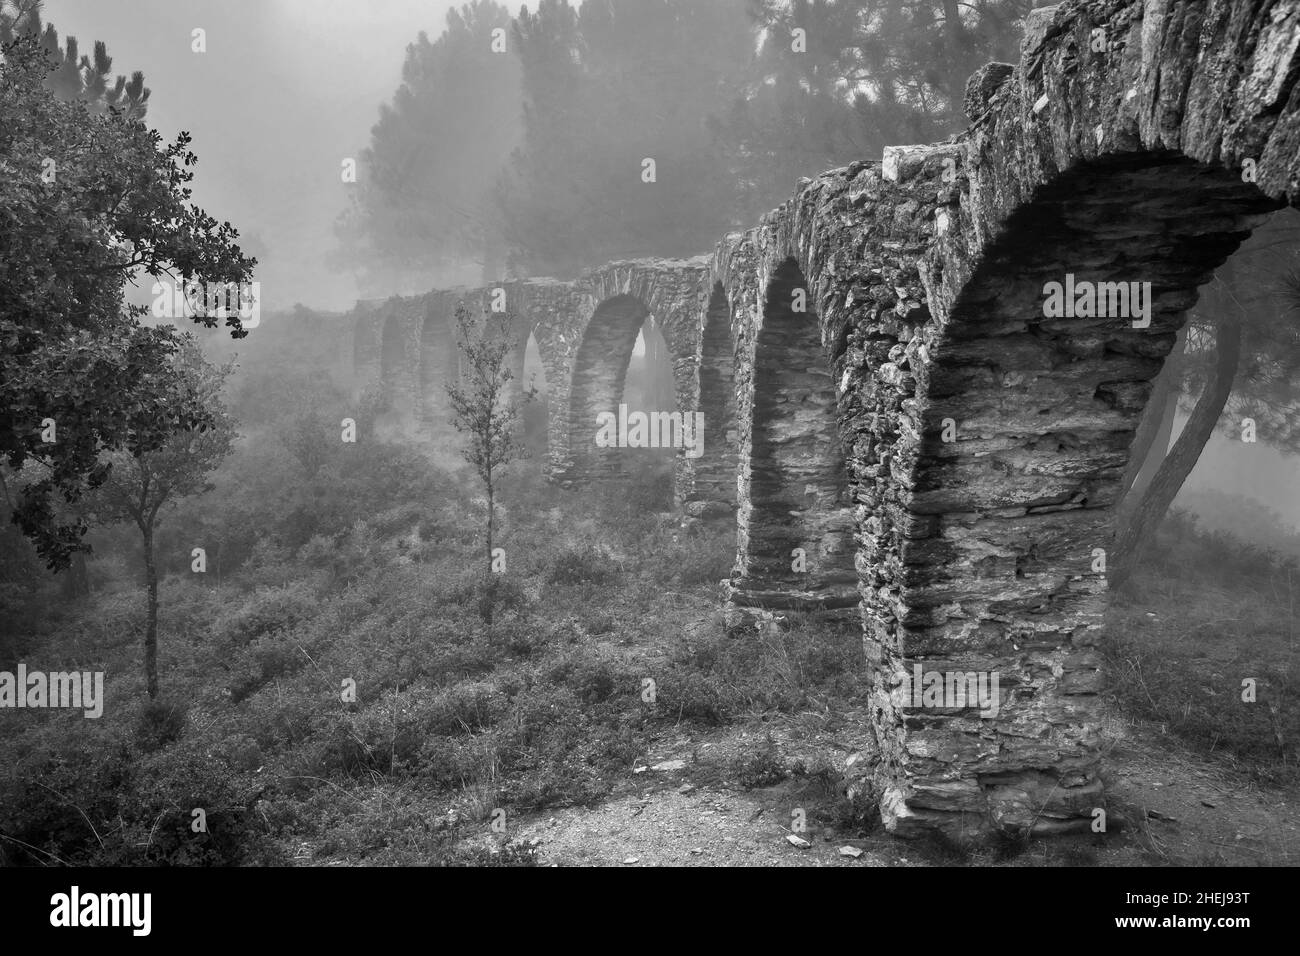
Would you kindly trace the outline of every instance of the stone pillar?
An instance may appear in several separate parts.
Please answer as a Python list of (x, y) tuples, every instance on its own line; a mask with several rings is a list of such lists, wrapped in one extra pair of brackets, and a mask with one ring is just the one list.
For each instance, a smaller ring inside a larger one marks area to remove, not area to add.
[(450, 421), (450, 408), (446, 388), (452, 381), (455, 373), (458, 347), (452, 317), (454, 306), (443, 293), (426, 296), (424, 321), (420, 341), (419, 390), (418, 413), (425, 422)]
[(403, 299), (393, 296), (383, 307), (380, 328), (379, 380), (383, 391), (383, 407), (385, 411), (397, 411), (410, 408), (414, 389), (409, 374), (410, 353), (412, 349)]
[(735, 519), (738, 455), (735, 400), (735, 351), (731, 325), (731, 313), (726, 294), (719, 282), (712, 292), (704, 315), (698, 380), (699, 408), (704, 415), (705, 438), (703, 455), (694, 462), (691, 491), (685, 503), (686, 513), (693, 517)]
[(381, 387), (381, 341), (384, 314), (377, 303), (362, 300), (356, 306), (353, 334), (353, 367), (355, 390), (358, 395), (368, 388)]
[[(673, 356), (674, 401), (683, 424), (683, 441), (687, 430), (694, 428), (695, 414), (699, 407), (699, 370), (696, 357), (692, 354)], [(687, 447), (682, 447), (675, 452), (674, 463), (673, 508), (682, 507), (693, 492), (696, 469), (710, 436), (706, 419), (703, 434), (693, 434), (693, 441), (705, 443), (700, 445), (701, 457), (689, 458)]]
[(853, 541), (854, 521), (836, 418), (836, 391), (822, 343), (813, 295), (797, 265), (791, 259), (776, 270), (768, 284), (754, 358), (752, 416), (748, 442), (741, 446), (738, 522), (740, 539), (738, 566), (729, 587), (727, 620), (730, 626), (744, 626), (759, 610), (812, 612), (828, 618), (856, 619), (859, 600)]

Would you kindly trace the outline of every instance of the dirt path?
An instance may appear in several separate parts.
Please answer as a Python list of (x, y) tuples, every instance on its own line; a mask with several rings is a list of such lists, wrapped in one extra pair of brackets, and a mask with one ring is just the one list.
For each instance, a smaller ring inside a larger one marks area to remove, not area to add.
[(1149, 866), (1176, 865), (1293, 865), (1300, 860), (1300, 799), (1293, 793), (1259, 787), (1217, 760), (1190, 753), (1155, 728), (1116, 723), (1106, 729), (1112, 742), (1106, 761), (1107, 794), (1113, 815), (1129, 820), (1106, 833), (1033, 841), (1010, 852), (980, 851), (965, 859), (940, 848), (898, 840), (879, 830), (867, 835), (840, 825), (828, 808), (835, 800), (834, 788), (816, 774), (797, 773), (771, 785), (742, 789), (735, 780), (735, 767), (748, 754), (772, 752), (786, 765), (842, 758), (851, 748), (841, 729), (854, 726), (851, 716), (823, 729), (812, 714), (697, 735), (669, 735), (659, 741), (610, 798), (596, 807), (555, 810), (521, 818), (511, 829), (516, 842), (536, 842), (537, 861), (544, 866), (816, 866), (1055, 865)]
[(780, 808), (751, 794), (736, 794), (707, 788), (682, 792), (670, 791), (618, 798), (590, 811), (562, 810), (546, 821), (535, 821), (521, 830), (522, 839), (539, 839), (538, 860), (542, 865), (765, 866), (889, 865), (888, 855), (870, 847), (873, 841), (850, 841), (861, 855), (856, 861), (838, 853), (846, 841), (803, 840), (803, 849), (788, 843), (789, 822), (781, 819)]
[(1187, 751), (1174, 739), (1147, 725), (1112, 725), (1106, 730), (1114, 745), (1107, 754), (1107, 791), (1110, 800), (1130, 810), (1142, 824), (1141, 858), (1132, 862), (1182, 865), (1293, 866), (1300, 862), (1300, 796), (1295, 791), (1262, 787), (1226, 763)]

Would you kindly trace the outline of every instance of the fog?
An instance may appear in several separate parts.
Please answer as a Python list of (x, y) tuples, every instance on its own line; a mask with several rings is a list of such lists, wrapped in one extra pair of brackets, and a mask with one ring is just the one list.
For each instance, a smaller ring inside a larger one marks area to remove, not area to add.
[[(219, 220), (231, 220), (260, 264), (258, 274), (267, 308), (287, 308), (297, 301), (322, 309), (349, 308), (358, 296), (353, 279), (327, 267), (325, 259), (334, 243), (332, 226), (346, 199), (339, 164), (366, 146), (381, 103), (389, 102), (399, 81), (405, 47), (423, 30), (434, 36), (441, 32), (451, 0), (222, 0), (47, 0), (44, 17), (64, 34), (76, 36), (86, 50), (93, 40), (105, 40), (117, 74), (142, 70), (151, 93), (147, 122), (167, 140), (188, 129), (199, 163), (193, 187), (196, 202)], [(207, 53), (191, 52), (191, 30), (207, 30)]]

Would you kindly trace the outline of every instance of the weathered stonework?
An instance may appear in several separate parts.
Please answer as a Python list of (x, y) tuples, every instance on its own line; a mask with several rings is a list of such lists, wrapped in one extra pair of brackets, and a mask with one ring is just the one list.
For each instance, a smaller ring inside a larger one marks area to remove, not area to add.
[[(853, 787), (878, 796), (886, 824), (900, 833), (934, 827), (969, 837), (995, 828), (1043, 833), (1086, 826), (1100, 804), (1097, 634), (1106, 596), (1106, 578), (1092, 567), (1107, 545), (1128, 451), (1150, 388), (1201, 285), (1267, 213), (1300, 199), (1300, 4), (1278, 0), (1074, 0), (1032, 13), (1019, 65), (981, 70), (967, 92), (972, 128), (947, 144), (890, 148), (880, 163), (860, 162), (802, 182), (797, 194), (750, 231), (725, 237), (710, 260), (614, 263), (571, 283), (536, 280), (507, 284), (509, 299), (537, 338), (551, 389), (551, 475), (569, 483), (613, 473), (617, 464), (592, 454), (593, 409), (617, 399), (640, 316), (656, 315), (673, 354), (680, 409), (706, 411), (706, 457), (678, 468), (678, 496), (689, 513), (736, 513), (738, 565), (730, 583), (729, 619), (742, 626), (758, 611), (809, 610), (828, 616), (861, 615), (867, 664), (873, 676), (869, 754), (851, 767)], [(418, 321), (395, 299), (357, 316), (357, 367), (406, 391), (421, 340), (384, 327)], [(1130, 315), (1046, 317), (1045, 284), (1077, 280), (1151, 284), (1150, 324), (1136, 328)], [(997, 714), (917, 706), (902, 691), (917, 664), (927, 671), (996, 673), (1000, 688)]]
[[(357, 366), (360, 381), (380, 383), (391, 407), (407, 410), (445, 408), (445, 385), (456, 373), (454, 309), (462, 303), (473, 312), (492, 309), (497, 288), (504, 291), (504, 309), (515, 317), (513, 367), (516, 383), (520, 382), (528, 335), (534, 336), (545, 373), (548, 398), (548, 474), (560, 484), (571, 485), (621, 474), (617, 452), (595, 447), (596, 413), (616, 410), (637, 334), (647, 314), (654, 314), (671, 354), (678, 409), (706, 411), (706, 445), (724, 443), (726, 434), (712, 435), (710, 411), (699, 406), (701, 323), (707, 300), (708, 256), (690, 260), (617, 261), (572, 281), (542, 278), (507, 281), (491, 287), (454, 289), (360, 305), (355, 326)], [(693, 461), (679, 454), (676, 471), (677, 498), (680, 502), (692, 494)]]

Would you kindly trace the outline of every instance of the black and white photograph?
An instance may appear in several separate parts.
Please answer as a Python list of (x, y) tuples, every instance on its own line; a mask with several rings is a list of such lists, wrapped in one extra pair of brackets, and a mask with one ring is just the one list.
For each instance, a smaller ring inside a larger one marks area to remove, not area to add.
[[(1300, 864), (1300, 0), (334, 0), (0, 0), (0, 870), (30, 894), (4, 921), (123, 939), (168, 937), (187, 885), (256, 907), (299, 886), (398, 887), (381, 870), (493, 870), (494, 887), (520, 869), (620, 869), (606, 890), (645, 900), (661, 868), (839, 869), (821, 880), (924, 922), (950, 893), (1041, 911), (1056, 894), (1083, 901), (1101, 939), (1170, 928), (1238, 941), (1252, 927), (1258, 874)], [(344, 908), (351, 889), (329, 890), (313, 905)]]

